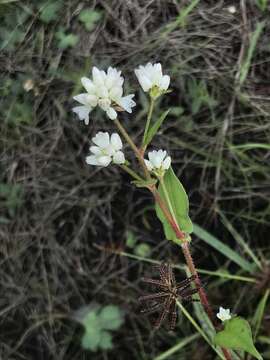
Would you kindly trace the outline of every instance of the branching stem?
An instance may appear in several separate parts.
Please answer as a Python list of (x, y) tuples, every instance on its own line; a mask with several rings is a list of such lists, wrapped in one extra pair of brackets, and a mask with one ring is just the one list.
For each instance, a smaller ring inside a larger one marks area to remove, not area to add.
[[(155, 185), (149, 185), (148, 188), (152, 193), (154, 197), (156, 203), (158, 204), (167, 220), (171, 226), (177, 237), (182, 244), (182, 250), (188, 267), (191, 274), (195, 276), (195, 282), (201, 302), (209, 318), (214, 325), (215, 329), (219, 330), (219, 327), (215, 318), (214, 313), (211, 307), (207, 297), (206, 293), (203, 288), (192, 257), (189, 247), (189, 243), (187, 239), (186, 235), (180, 228), (175, 217), (175, 214), (171, 211), (170, 206), (170, 201), (168, 205), (164, 202), (159, 193)], [(151, 175), (146, 166), (143, 156), (144, 151), (140, 151), (117, 118), (114, 121), (119, 130), (125, 139), (133, 150), (144, 172), (146, 179), (151, 179)], [(232, 360), (230, 352), (226, 349), (222, 348), (223, 353), (226, 359), (227, 360)]]

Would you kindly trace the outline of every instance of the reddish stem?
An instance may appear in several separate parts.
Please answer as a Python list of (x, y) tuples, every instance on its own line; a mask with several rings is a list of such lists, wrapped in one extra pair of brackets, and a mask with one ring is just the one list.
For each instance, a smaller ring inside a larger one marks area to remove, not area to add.
[[(176, 235), (178, 239), (182, 241), (182, 248), (183, 252), (186, 262), (191, 274), (195, 276), (195, 280), (194, 281), (198, 290), (199, 297), (202, 304), (209, 318), (214, 326), (216, 330), (219, 330), (219, 325), (217, 322), (213, 311), (203, 287), (194, 263), (189, 247), (189, 243), (186, 239), (185, 233), (181, 231), (181, 230), (161, 197), (155, 185), (149, 188), (153, 195), (157, 204), (158, 204), (167, 220), (170, 224)], [(230, 353), (226, 348), (221, 348), (226, 360), (233, 360)]]

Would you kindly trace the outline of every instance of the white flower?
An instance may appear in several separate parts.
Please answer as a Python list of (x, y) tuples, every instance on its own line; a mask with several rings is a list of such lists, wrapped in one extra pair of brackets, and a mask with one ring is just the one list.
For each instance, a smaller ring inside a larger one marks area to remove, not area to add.
[(135, 73), (141, 86), (145, 92), (148, 92), (156, 86), (157, 90), (161, 93), (167, 90), (169, 86), (170, 81), (170, 77), (167, 75), (163, 75), (162, 72), (162, 68), (160, 63), (152, 64), (153, 63), (148, 63), (144, 66), (140, 65), (138, 69), (135, 69)]
[(98, 132), (95, 137), (92, 138), (92, 140), (95, 145), (91, 146), (90, 149), (91, 155), (87, 156), (86, 159), (87, 164), (106, 167), (112, 162), (116, 164), (122, 164), (125, 162), (125, 158), (124, 154), (121, 150), (123, 146), (120, 136), (116, 133), (114, 133), (110, 136), (108, 132)]
[(230, 6), (229, 5), (227, 9), (229, 13), (234, 14), (238, 11), (237, 10), (235, 6), (233, 5)]
[(150, 152), (149, 151), (148, 156), (149, 160), (144, 160), (147, 167), (149, 171), (159, 171), (163, 172), (166, 170), (168, 170), (171, 164), (171, 157), (169, 156), (167, 156), (167, 152), (164, 150), (159, 150), (157, 151), (155, 150)]
[(121, 75), (121, 71), (117, 71), (115, 68), (109, 67), (106, 74), (106, 72), (95, 67), (92, 68), (92, 80), (85, 77), (81, 78), (81, 83), (87, 92), (74, 96), (74, 100), (78, 101), (82, 105), (73, 108), (72, 110), (78, 115), (80, 120), (84, 120), (85, 124), (89, 124), (89, 114), (94, 107), (98, 106), (103, 110), (104, 110), (109, 118), (113, 120), (116, 119), (117, 115), (116, 109), (124, 110), (131, 113), (133, 108), (136, 104), (132, 99), (135, 95), (133, 94), (123, 97), (123, 87), (124, 79)]
[(217, 317), (222, 321), (230, 320), (231, 319), (230, 310), (231, 309), (225, 309), (222, 307), (220, 307), (219, 310), (218, 314), (217, 312)]

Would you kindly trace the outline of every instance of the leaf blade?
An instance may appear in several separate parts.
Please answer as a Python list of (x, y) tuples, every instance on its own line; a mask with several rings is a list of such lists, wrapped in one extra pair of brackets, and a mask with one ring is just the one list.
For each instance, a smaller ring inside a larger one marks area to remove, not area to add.
[(252, 334), (250, 326), (248, 322), (244, 319), (240, 317), (235, 317), (225, 322), (225, 329), (217, 333), (214, 338), (214, 343), (219, 346), (232, 349), (239, 350), (243, 350), (249, 353), (259, 360), (264, 360), (258, 352), (253, 343)]
[(145, 141), (143, 145), (146, 146), (150, 143), (155, 135), (158, 131), (160, 127), (166, 118), (168, 114), (170, 111), (170, 109), (166, 110), (168, 111), (163, 112), (159, 118), (152, 126), (148, 131), (146, 137)]
[[(182, 231), (188, 234), (192, 233), (193, 227), (191, 220), (189, 217), (189, 204), (188, 197), (183, 186), (180, 181), (175, 174), (171, 166), (166, 172), (164, 176), (163, 181), (167, 190), (168, 195), (178, 224), (181, 230)], [(160, 221), (162, 222), (166, 238), (175, 242), (178, 243), (181, 241), (177, 238), (175, 233), (168, 222), (159, 206), (156, 203), (155, 210), (156, 208), (156, 213)], [(166, 196), (163, 189), (161, 184), (158, 185), (158, 191), (163, 201), (167, 204)]]

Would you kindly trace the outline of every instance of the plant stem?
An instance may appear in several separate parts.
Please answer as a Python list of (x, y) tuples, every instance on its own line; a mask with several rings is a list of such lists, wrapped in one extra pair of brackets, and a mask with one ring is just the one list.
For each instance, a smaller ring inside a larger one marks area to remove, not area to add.
[[(216, 320), (212, 309), (209, 302), (206, 294), (203, 288), (190, 251), (189, 247), (189, 243), (186, 239), (185, 233), (181, 231), (178, 224), (175, 220), (169, 209), (167, 207), (157, 190), (155, 185), (148, 188), (152, 193), (156, 201), (160, 207), (164, 215), (171, 226), (177, 237), (182, 244), (182, 250), (188, 267), (191, 274), (195, 276), (195, 280), (194, 281), (198, 290), (199, 297), (202, 304), (209, 318), (213, 324), (216, 330), (218, 330), (219, 326)], [(227, 360), (232, 360), (231, 355), (226, 349), (222, 348), (223, 353), (226, 359)]]
[(152, 116), (154, 107), (154, 104), (155, 100), (151, 97), (150, 101), (150, 105), (147, 117), (146, 125), (145, 126), (143, 138), (142, 145), (143, 153), (145, 152), (146, 146), (145, 144), (147, 135), (151, 121)]
[(120, 164), (122, 165), (118, 165), (132, 177), (136, 180), (141, 181), (143, 181), (143, 179), (134, 171), (126, 165), (124, 164)]
[[(151, 185), (147, 187), (152, 193), (156, 202), (160, 207), (164, 215), (171, 226), (177, 237), (182, 244), (182, 248), (187, 265), (191, 274), (195, 276), (195, 282), (201, 302), (209, 318), (217, 331), (219, 328), (212, 309), (207, 298), (207, 295), (202, 287), (200, 279), (193, 261), (193, 259), (189, 249), (189, 244), (186, 235), (180, 228), (175, 218), (174, 214), (171, 213), (166, 204), (161, 197), (155, 185)], [(141, 152), (137, 147), (125, 129), (121, 124), (117, 118), (114, 121), (119, 130), (125, 139), (133, 150), (144, 172), (147, 179), (151, 179), (151, 175), (146, 166), (143, 156), (143, 151)], [(227, 360), (233, 360), (230, 354), (227, 349), (222, 348), (223, 353), (226, 359)]]
[(122, 125), (117, 118), (114, 121), (117, 127), (123, 136), (134, 152), (144, 172), (146, 178), (149, 179), (151, 178), (150, 174), (148, 170), (144, 161), (143, 156), (140, 151), (131, 138), (125, 129)]

